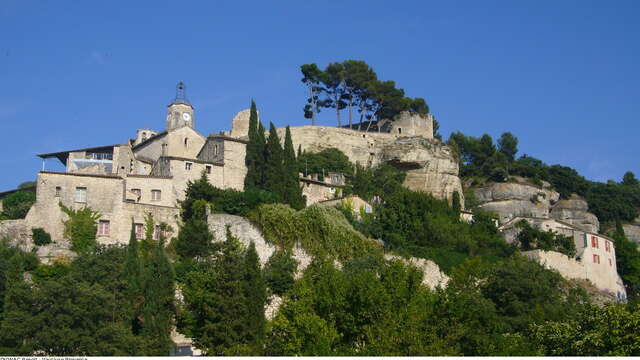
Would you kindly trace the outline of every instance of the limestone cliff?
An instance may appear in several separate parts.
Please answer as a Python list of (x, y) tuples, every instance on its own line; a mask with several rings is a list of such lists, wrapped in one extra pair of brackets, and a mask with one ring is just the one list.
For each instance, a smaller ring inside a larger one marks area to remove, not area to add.
[[(404, 185), (413, 190), (428, 192), (439, 198), (451, 198), (453, 192), (457, 191), (462, 195), (461, 181), (458, 177), (458, 164), (449, 147), (440, 141), (421, 137), (407, 137), (386, 133), (370, 133), (341, 128), (317, 126), (290, 127), (295, 150), (301, 145), (302, 150), (314, 153), (330, 148), (336, 148), (342, 151), (352, 162), (365, 166), (376, 166), (383, 163), (390, 163), (407, 173)], [(284, 142), (285, 129), (280, 128), (277, 132)]]
[(500, 218), (500, 222), (503, 223), (517, 216), (545, 218), (549, 217), (551, 205), (558, 201), (560, 195), (555, 191), (523, 183), (507, 182), (509, 183), (490, 183), (474, 189), (475, 197), (481, 205), (479, 207), (484, 210), (496, 212)]
[(551, 218), (567, 222), (584, 231), (598, 233), (600, 226), (598, 218), (593, 214), (588, 211), (588, 205), (585, 200), (574, 194), (570, 199), (564, 199), (557, 202), (551, 210), (550, 215)]

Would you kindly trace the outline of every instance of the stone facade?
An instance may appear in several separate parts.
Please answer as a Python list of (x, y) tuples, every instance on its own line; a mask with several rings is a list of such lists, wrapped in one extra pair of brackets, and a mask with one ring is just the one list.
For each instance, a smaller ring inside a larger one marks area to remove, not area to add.
[(605, 236), (592, 232), (585, 231), (571, 224), (558, 220), (546, 218), (516, 217), (500, 228), (508, 243), (514, 243), (520, 230), (515, 226), (519, 221), (524, 220), (543, 231), (550, 231), (572, 238), (577, 250), (575, 260), (560, 253), (538, 250), (523, 252), (529, 257), (538, 261), (549, 268), (556, 270), (567, 279), (585, 279), (590, 281), (596, 288), (613, 294), (620, 300), (626, 299), (626, 291), (621, 279), (617, 272), (615, 245), (613, 240)]

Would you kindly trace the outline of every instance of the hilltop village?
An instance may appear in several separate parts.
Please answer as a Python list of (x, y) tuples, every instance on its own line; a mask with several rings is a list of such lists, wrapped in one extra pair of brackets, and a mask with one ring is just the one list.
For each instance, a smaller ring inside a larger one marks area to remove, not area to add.
[[(67, 215), (60, 209), (59, 203), (73, 209), (88, 207), (99, 212), (97, 240), (103, 244), (114, 244), (128, 239), (132, 218), (137, 236), (143, 237), (145, 216), (150, 213), (155, 221), (154, 238), (158, 237), (161, 222), (168, 224), (170, 229), (178, 229), (180, 216), (179, 202), (183, 200), (188, 182), (197, 180), (204, 171), (211, 185), (221, 189), (243, 190), (247, 170), (245, 159), (249, 125), (249, 110), (240, 111), (231, 121), (231, 130), (205, 136), (196, 130), (198, 118), (194, 106), (184, 97), (184, 84), (180, 83), (174, 100), (168, 107), (163, 130), (138, 129), (134, 137), (118, 144), (40, 154), (43, 160), (59, 160), (66, 168), (65, 172), (41, 171), (37, 174), (36, 201), (23, 220), (0, 221), (0, 234), (21, 240), (24, 246), (29, 247), (32, 228), (42, 228), (51, 235), (54, 243), (38, 248), (38, 255), (46, 262), (70, 254), (69, 244), (64, 235), (63, 221)], [(476, 190), (481, 208), (497, 213), (501, 233), (512, 243), (520, 230), (514, 225), (521, 219), (544, 231), (551, 231), (571, 237), (578, 252), (574, 258), (553, 251), (533, 250), (524, 254), (570, 279), (588, 280), (599, 290), (609, 293), (618, 300), (626, 299), (625, 289), (616, 269), (616, 254), (612, 239), (598, 233), (599, 225), (596, 217), (589, 213), (583, 200), (560, 200), (556, 191), (523, 183), (494, 183)], [(313, 153), (332, 148), (342, 151), (351, 162), (370, 167), (388, 163), (406, 172), (404, 187), (429, 193), (438, 198), (451, 200), (454, 194), (463, 194), (458, 165), (450, 147), (434, 137), (433, 117), (404, 112), (394, 121), (381, 121), (368, 131), (347, 128), (320, 126), (290, 127), (294, 148)], [(299, 183), (308, 206), (315, 203), (338, 204), (341, 198), (340, 190), (345, 184), (344, 175), (337, 173), (319, 175), (300, 173)], [(473, 221), (473, 213), (464, 210), (461, 216), (468, 221)], [(359, 199), (360, 207), (370, 209), (370, 205)], [(278, 129), (280, 139), (284, 139), (284, 129)], [(465, 199), (460, 199), (463, 210)]]

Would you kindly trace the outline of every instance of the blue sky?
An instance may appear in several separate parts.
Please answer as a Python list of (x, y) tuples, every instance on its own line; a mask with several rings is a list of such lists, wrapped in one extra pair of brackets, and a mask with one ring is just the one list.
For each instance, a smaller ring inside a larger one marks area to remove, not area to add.
[[(34, 178), (43, 163), (34, 154), (125, 142), (139, 128), (163, 129), (166, 107), (174, 96), (176, 82), (185, 80), (189, 98), (196, 108), (197, 129), (205, 134), (229, 128), (232, 115), (248, 106), (251, 98), (256, 99), (263, 121), (282, 126), (307, 124), (301, 113), (307, 91), (300, 81), (299, 65), (314, 62), (323, 67), (330, 62), (356, 58), (368, 62), (383, 80), (393, 80), (412, 97), (424, 97), (440, 122), (445, 139), (453, 130), (476, 136), (488, 133), (495, 138), (509, 130), (520, 139), (520, 151), (548, 162), (571, 166), (592, 180), (620, 179), (627, 169), (640, 175), (638, 152), (640, 76), (640, 1), (271, 1), (251, 2), (227, 1), (99, 1), (26, 1), (0, 0), (0, 192)], [(330, 112), (321, 114), (319, 123), (333, 126), (335, 115)], [(54, 160), (48, 160), (47, 169), (59, 169)]]

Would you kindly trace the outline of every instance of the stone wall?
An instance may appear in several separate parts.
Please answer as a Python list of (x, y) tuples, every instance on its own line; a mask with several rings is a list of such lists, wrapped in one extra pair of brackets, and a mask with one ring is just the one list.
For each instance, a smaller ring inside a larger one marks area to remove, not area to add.
[[(172, 178), (156, 177), (139, 175), (137, 176), (133, 175), (125, 178), (125, 199), (140, 203), (153, 205), (168, 206), (176, 206), (177, 200), (173, 190), (173, 183)], [(152, 190), (160, 190), (160, 200), (152, 200)], [(138, 188), (141, 192), (141, 196), (139, 198), (131, 191)]]
[(433, 139), (433, 117), (431, 114), (423, 115), (402, 111), (391, 124), (391, 134), (399, 136), (420, 136), (429, 139)]
[[(69, 218), (63, 213), (58, 204), (61, 203), (70, 208), (77, 209), (87, 206), (100, 214), (99, 220), (109, 220), (109, 235), (97, 237), (98, 242), (103, 244), (128, 243), (132, 220), (136, 223), (144, 223), (144, 216), (149, 213), (153, 215), (157, 225), (164, 222), (170, 225), (176, 232), (179, 213), (178, 208), (153, 204), (124, 202), (124, 192), (128, 181), (140, 182), (133, 186), (140, 186), (144, 195), (149, 192), (152, 188), (161, 187), (170, 194), (166, 189), (169, 183), (167, 179), (146, 179), (150, 183), (145, 184), (141, 178), (98, 177), (59, 173), (41, 172), (38, 176), (37, 200), (27, 215), (25, 221), (28, 231), (33, 227), (41, 227), (51, 234), (53, 241), (57, 243), (59, 247), (68, 249), (69, 245), (63, 238), (63, 222)], [(75, 202), (75, 187), (86, 187), (86, 203)], [(56, 193), (56, 187), (60, 187), (60, 191)], [(159, 183), (154, 185), (153, 180)]]
[[(448, 146), (438, 140), (419, 137), (400, 137), (393, 134), (383, 133), (368, 133), (342, 128), (318, 126), (290, 127), (295, 150), (300, 146), (303, 151), (315, 153), (330, 148), (336, 148), (343, 152), (352, 162), (367, 166), (375, 166), (389, 162), (407, 173), (404, 185), (413, 190), (429, 192), (437, 197), (450, 199), (454, 191), (458, 191), (462, 195), (462, 189), (458, 173), (458, 164)], [(278, 134), (284, 142), (285, 129), (280, 127)]]
[(247, 171), (245, 163), (246, 151), (246, 143), (232, 140), (224, 140), (224, 156), (223, 179), (222, 187), (226, 189), (230, 188), (241, 191), (244, 190), (244, 181)]
[(305, 180), (301, 180), (300, 185), (302, 188), (302, 193), (306, 198), (306, 206), (336, 198), (341, 192), (341, 188), (334, 187), (316, 182)]
[(557, 252), (537, 250), (523, 252), (524, 255), (538, 262), (546, 267), (557, 271), (564, 277), (570, 279), (581, 279), (588, 280), (598, 289), (614, 294), (619, 298), (626, 299), (626, 291), (621, 279), (615, 271), (611, 272), (605, 267), (609, 267), (609, 263), (594, 264), (590, 264), (591, 258), (584, 257), (579, 260), (572, 259), (563, 254)]

